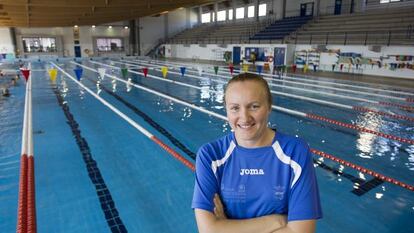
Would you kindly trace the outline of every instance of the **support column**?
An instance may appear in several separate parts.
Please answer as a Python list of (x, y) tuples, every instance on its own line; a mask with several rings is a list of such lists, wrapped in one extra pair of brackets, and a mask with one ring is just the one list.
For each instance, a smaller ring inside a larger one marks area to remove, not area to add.
[(286, 17), (286, 8), (287, 8), (286, 4), (286, 0), (282, 0), (282, 10), (283, 8), (282, 15), (282, 19)]
[(233, 22), (235, 22), (236, 18), (236, 6), (237, 8), (236, 1), (234, 0), (232, 1), (233, 13)]
[(140, 40), (141, 31), (142, 27), (141, 27), (139, 18), (137, 19), (135, 19), (136, 29), (136, 34), (135, 32), (136, 38), (136, 47), (137, 55), (140, 56), (141, 56), (141, 38)]
[(316, 0), (315, 3), (314, 10), (315, 8), (315, 15), (316, 17), (319, 16), (320, 12), (320, 0)]
[(199, 6), (198, 11), (199, 12), (198, 15), (198, 24), (202, 24), (202, 19), (201, 21), (202, 17), (202, 12), (203, 14), (202, 10), (202, 6)]
[[(16, 31), (14, 27), (12, 27), (8, 30), (10, 31), (10, 36), (13, 47), (14, 52), (16, 57), (17, 57), (18, 53), (17, 40), (16, 35)], [(20, 52), (21, 54), (21, 51)]]
[(137, 52), (137, 43), (136, 32), (137, 28), (136, 27), (135, 20), (129, 20), (129, 54), (132, 55), (136, 54)]
[(214, 4), (214, 16), (215, 24), (217, 24), (217, 16), (218, 8), (218, 4), (216, 1)]
[(255, 9), (255, 13), (256, 21), (259, 21), (259, 0), (255, 0), (255, 5), (254, 3)]
[(168, 40), (169, 29), (168, 16), (170, 14), (166, 13), (168, 14), (164, 14), (164, 41)]

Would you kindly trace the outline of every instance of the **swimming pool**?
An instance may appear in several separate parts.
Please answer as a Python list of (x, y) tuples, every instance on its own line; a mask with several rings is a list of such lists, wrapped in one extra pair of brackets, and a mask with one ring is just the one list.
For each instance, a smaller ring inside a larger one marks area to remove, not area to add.
[[(32, 62), (33, 94), (33, 124), (35, 153), (37, 224), (39, 232), (196, 232), (194, 217), (190, 206), (193, 188), (193, 172), (89, 94), (60, 71), (55, 85), (51, 82), (45, 70), (53, 66), (48, 62)], [(133, 86), (134, 83), (223, 115), (222, 96), (223, 84), (227, 79), (214, 74), (213, 70), (205, 67), (202, 80), (189, 75), (197, 75), (197, 70), (192, 71), (188, 65), (186, 76), (181, 77), (178, 70), (172, 70), (174, 64), (140, 60), (114, 59), (83, 61), (83, 84), (157, 137), (192, 162), (198, 147), (230, 131), (229, 126), (221, 119)], [(324, 218), (318, 222), (317, 232), (409, 232), (414, 226), (414, 192), (391, 183), (380, 180), (334, 161), (315, 155), (316, 168), (321, 195)], [(311, 147), (405, 183), (413, 185), (414, 166), (414, 145), (321, 121), (274, 110), (269, 121), (277, 130), (304, 138)], [(4, 232), (15, 232), (16, 220), (22, 113), (24, 102), (24, 83), (21, 79), (18, 86), (11, 89), (12, 97), (0, 100), (0, 229)], [(414, 122), (379, 115), (372, 112), (357, 112), (273, 94), (274, 104), (283, 108), (317, 115), (402, 138), (413, 139)], [(332, 93), (379, 101), (401, 103), (390, 98), (376, 97), (368, 94), (385, 92), (365, 90), (361, 94), (349, 93), (285, 82), (274, 79), (272, 90), (349, 105), (362, 106), (384, 112), (413, 117), (413, 113), (400, 108), (353, 100), (323, 94)], [(140, 64), (150, 67), (149, 74), (161, 78), (147, 77), (133, 73), (128, 73), (129, 85), (106, 76), (102, 81), (97, 73), (89, 70), (106, 67), (106, 73), (122, 78), (119, 69), (104, 64), (118, 67), (131, 65), (131, 69), (141, 73)], [(61, 60), (54, 63), (74, 77), (73, 69), (77, 66), (72, 62)], [(198, 87), (185, 86), (165, 81), (159, 68), (162, 64), (169, 66), (168, 79)], [(220, 67), (221, 75), (226, 75), (226, 68)], [(324, 86), (337, 86), (323, 82)], [(358, 88), (344, 87), (350, 91)], [(389, 96), (401, 96), (389, 92)], [(340, 80), (335, 83), (350, 83)], [(409, 107), (413, 103), (403, 103)], [(385, 87), (365, 85), (377, 88)]]

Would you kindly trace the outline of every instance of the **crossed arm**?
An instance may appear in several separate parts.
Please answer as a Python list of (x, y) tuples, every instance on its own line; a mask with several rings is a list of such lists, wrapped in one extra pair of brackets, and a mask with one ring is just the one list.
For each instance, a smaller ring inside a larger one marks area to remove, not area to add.
[(195, 209), (195, 214), (199, 232), (202, 233), (275, 233), (315, 233), (316, 220), (304, 220), (287, 222), (287, 219), (285, 215), (280, 215), (274, 214), (250, 219), (238, 220), (227, 219), (226, 215), (225, 215), (223, 206), (218, 195), (216, 195), (214, 199), (215, 208), (214, 209), (214, 213), (200, 209)]

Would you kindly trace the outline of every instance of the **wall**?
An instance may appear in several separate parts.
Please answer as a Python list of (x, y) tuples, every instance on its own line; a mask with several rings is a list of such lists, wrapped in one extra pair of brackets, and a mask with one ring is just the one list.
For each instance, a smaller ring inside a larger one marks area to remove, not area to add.
[(163, 15), (156, 17), (151, 16), (140, 18), (139, 23), (140, 33), (140, 43), (141, 55), (144, 55), (157, 45), (168, 38), (173, 36), (180, 32), (197, 24), (197, 13), (199, 12), (194, 9), (178, 9)]
[[(381, 46), (378, 52), (371, 51), (369, 46), (352, 46), (332, 45), (328, 45), (325, 49), (333, 51), (340, 51), (340, 53), (354, 53), (361, 54), (363, 60), (371, 60), (373, 64), (362, 64), (357, 70), (355, 64), (351, 65), (347, 62), (341, 62), (341, 60), (337, 58), (335, 60), (335, 52), (331, 52), (329, 57), (327, 59), (328, 53), (324, 53), (321, 59), (319, 69), (327, 71), (332, 71), (332, 64), (337, 64), (335, 68), (335, 72), (352, 73), (371, 75), (414, 79), (414, 69), (402, 68), (392, 69), (390, 65), (392, 63), (402, 63), (414, 65), (414, 60), (401, 62), (396, 60), (395, 55), (414, 56), (414, 47), (402, 46)], [(295, 51), (307, 51), (316, 49), (311, 45), (296, 45)], [(342, 71), (338, 68), (342, 63), (344, 67)], [(381, 63), (381, 68), (377, 63)]]
[(4, 54), (5, 53), (14, 53), (14, 47), (12, 43), (12, 39), (11, 37), (9, 28), (0, 28), (0, 53)]
[[(223, 57), (223, 53), (227, 51), (233, 52), (233, 46), (241, 46), (241, 59), (244, 55), (244, 51), (246, 47), (250, 47), (267, 48), (267, 51), (265, 52), (265, 56), (274, 56), (274, 47), (280, 47), (287, 48), (286, 55), (293, 53), (290, 51), (291, 47), (284, 44), (230, 44), (221, 47), (215, 44), (209, 44), (202, 46), (196, 44), (186, 45), (171, 44), (164, 45), (166, 49), (166, 57), (170, 57), (188, 59), (205, 60), (222, 61), (226, 61)], [(289, 58), (285, 56), (285, 61), (288, 60), (289, 62)]]
[[(47, 55), (70, 56), (74, 56), (74, 42), (73, 27), (57, 27), (53, 28), (16, 28), (17, 45), (19, 50), (23, 51), (21, 38), (24, 36), (50, 36), (57, 37), (58, 52), (51, 54), (31, 54), (34, 55)], [(82, 56), (88, 56), (84, 52), (85, 49), (88, 49), (89, 51), (93, 51), (94, 55), (98, 55), (94, 48), (93, 43), (94, 45), (93, 39), (96, 37), (123, 37), (126, 46), (125, 51), (128, 51), (129, 37), (128, 39), (129, 30), (125, 29), (121, 26), (113, 26), (113, 28), (108, 28), (108, 26), (96, 26), (94, 29), (90, 26), (79, 26), (79, 41), (81, 46)], [(121, 54), (126, 55), (126, 52)]]

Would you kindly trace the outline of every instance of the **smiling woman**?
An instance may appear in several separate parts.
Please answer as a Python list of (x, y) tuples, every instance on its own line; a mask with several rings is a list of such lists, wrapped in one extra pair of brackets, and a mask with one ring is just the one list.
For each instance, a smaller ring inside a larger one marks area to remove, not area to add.
[(196, 165), (196, 177), (192, 207), (195, 211), (199, 232), (293, 232), (310, 233), (315, 231), (316, 219), (322, 218), (322, 211), (320, 206), (319, 193), (310, 151), (306, 143), (299, 139), (277, 132), (267, 126), (269, 115), (271, 111), (271, 95), (266, 81), (261, 76), (245, 73), (234, 77), (228, 83), (225, 94), (225, 105), (227, 113), (227, 117), (233, 132), (213, 142), (204, 145), (198, 150)]

